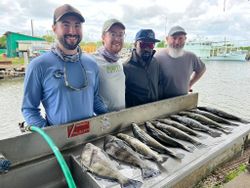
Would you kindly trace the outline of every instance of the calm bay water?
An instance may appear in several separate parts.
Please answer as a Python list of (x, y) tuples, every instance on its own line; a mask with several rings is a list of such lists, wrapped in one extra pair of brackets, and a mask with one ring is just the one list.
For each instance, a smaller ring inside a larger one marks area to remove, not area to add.
[[(216, 107), (224, 110), (239, 116), (244, 117), (250, 119), (250, 62), (245, 63), (237, 62), (206, 62), (207, 70), (205, 74), (197, 84), (193, 87), (194, 92), (199, 92), (199, 105), (208, 105), (212, 107)], [(18, 127), (18, 122), (22, 122), (23, 120), (21, 112), (21, 106), (23, 91), (23, 79), (16, 80), (0, 80), (0, 139), (2, 139), (14, 136), (21, 134)]]

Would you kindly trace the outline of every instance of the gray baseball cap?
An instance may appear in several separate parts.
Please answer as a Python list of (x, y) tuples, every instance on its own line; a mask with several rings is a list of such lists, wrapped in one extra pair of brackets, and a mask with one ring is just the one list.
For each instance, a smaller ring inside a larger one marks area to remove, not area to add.
[(109, 30), (112, 26), (116, 24), (121, 26), (121, 28), (125, 30), (126, 29), (123, 23), (120, 21), (116, 19), (110, 19), (106, 21), (105, 21), (103, 26), (102, 33), (104, 33), (108, 31), (109, 31)]
[(54, 18), (53, 20), (54, 24), (60, 20), (63, 16), (68, 15), (73, 15), (79, 18), (81, 22), (85, 22), (85, 20), (83, 16), (81, 15), (80, 11), (76, 9), (70, 5), (69, 4), (65, 4), (55, 9), (54, 14)]
[(168, 36), (172, 36), (176, 34), (182, 34), (186, 35), (187, 34), (185, 30), (183, 30), (185, 29), (180, 26), (175, 26), (171, 28), (168, 34)]

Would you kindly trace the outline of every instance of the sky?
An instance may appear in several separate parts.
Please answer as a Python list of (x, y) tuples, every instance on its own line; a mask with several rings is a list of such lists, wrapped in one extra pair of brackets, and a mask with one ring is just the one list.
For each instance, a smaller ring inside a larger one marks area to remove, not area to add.
[(232, 40), (239, 40), (250, 41), (250, 0), (70, 0), (0, 0), (0, 36), (7, 31), (16, 32), (31, 35), (31, 19), (32, 21), (35, 36), (41, 36), (52, 33), (51, 27), (54, 9), (59, 6), (66, 3), (70, 4), (80, 10), (85, 19), (83, 26), (83, 41), (95, 41), (100, 40), (102, 26), (105, 20), (112, 18), (116, 18), (123, 22), (126, 27), (126, 36), (125, 41), (129, 42), (133, 42), (136, 32), (142, 29), (153, 29), (158, 39), (163, 40), (171, 27), (177, 25), (182, 26), (186, 31), (188, 40), (192, 40), (203, 39), (215, 41)]

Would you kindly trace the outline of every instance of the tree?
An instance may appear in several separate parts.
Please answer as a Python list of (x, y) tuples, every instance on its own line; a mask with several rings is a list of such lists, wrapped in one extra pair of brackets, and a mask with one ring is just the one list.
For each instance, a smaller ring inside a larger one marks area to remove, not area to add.
[(159, 41), (161, 42), (157, 43), (157, 48), (164, 48), (165, 46), (165, 42), (163, 41)]
[(1, 38), (0, 36), (0, 47), (1, 49), (5, 49), (6, 47), (6, 40), (7, 40), (5, 35), (4, 34)]
[(47, 42), (51, 42), (50, 43), (55, 41), (55, 36), (51, 35), (45, 35), (41, 37), (44, 38)]

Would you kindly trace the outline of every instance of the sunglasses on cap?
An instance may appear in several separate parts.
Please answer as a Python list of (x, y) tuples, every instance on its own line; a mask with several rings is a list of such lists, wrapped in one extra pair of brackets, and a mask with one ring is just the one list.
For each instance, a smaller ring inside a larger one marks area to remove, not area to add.
[(140, 48), (145, 49), (146, 48), (153, 49), (155, 44), (151, 42), (139, 42)]

